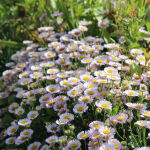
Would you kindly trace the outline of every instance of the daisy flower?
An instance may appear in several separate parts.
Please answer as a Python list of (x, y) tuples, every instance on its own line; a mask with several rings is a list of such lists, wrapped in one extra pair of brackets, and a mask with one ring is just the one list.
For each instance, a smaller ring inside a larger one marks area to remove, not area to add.
[(115, 150), (121, 150), (121, 143), (116, 139), (110, 139), (109, 141), (108, 139), (108, 144), (113, 145), (115, 146)]
[(68, 80), (71, 86), (72, 85), (77, 85), (78, 84), (80, 80), (78, 78), (74, 77), (70, 77), (69, 79), (68, 77)]
[(73, 109), (74, 113), (78, 113), (81, 114), (87, 111), (88, 107), (86, 104), (82, 103), (78, 104), (76, 104)]
[(78, 37), (82, 35), (82, 31), (79, 29), (74, 29), (68, 33), (75, 37)]
[(78, 101), (81, 103), (85, 103), (86, 104), (90, 103), (94, 100), (89, 96), (84, 95), (84, 96), (79, 97)]
[(18, 84), (23, 85), (27, 85), (32, 82), (32, 79), (30, 78), (23, 78), (19, 80), (18, 79)]
[(47, 91), (52, 94), (57, 93), (60, 91), (60, 87), (57, 85), (50, 85), (46, 87), (46, 91)]
[(26, 137), (30, 138), (33, 133), (33, 130), (31, 129), (24, 129), (24, 130), (20, 132), (20, 136), (22, 137)]
[(131, 49), (130, 53), (132, 54), (130, 55), (140, 55), (144, 52), (140, 49)]
[(7, 128), (7, 133), (8, 135), (12, 135), (15, 134), (15, 131), (16, 133), (19, 127), (18, 125), (14, 125)]
[(51, 136), (49, 137), (44, 141), (47, 141), (45, 142), (49, 144), (56, 143), (58, 141), (58, 137), (54, 135), (55, 136)]
[(35, 72), (32, 74), (30, 74), (30, 77), (34, 79), (37, 79), (43, 76), (43, 73), (41, 72)]
[(116, 68), (112, 67), (105, 67), (104, 70), (104, 72), (108, 73), (112, 75), (116, 75), (114, 74), (118, 75), (118, 70)]
[(107, 20), (103, 20), (98, 22), (98, 27), (104, 29), (102, 28), (107, 28), (109, 25)]
[(67, 145), (67, 147), (73, 149), (78, 150), (76, 149), (80, 148), (81, 144), (79, 140), (70, 140)]
[(106, 144), (108, 143), (104, 144), (101, 145), (99, 150), (116, 150), (114, 145), (110, 144)]
[(99, 100), (101, 101), (96, 101), (95, 104), (96, 106), (104, 109), (112, 109), (112, 105), (111, 102), (110, 102), (106, 100)]
[(5, 142), (7, 145), (12, 144), (14, 144), (15, 143), (16, 137), (10, 137), (6, 139)]
[(88, 131), (81, 131), (81, 132), (77, 134), (77, 138), (80, 139), (85, 139), (89, 137), (89, 135)]
[(55, 133), (59, 131), (60, 129), (60, 127), (55, 123), (51, 123), (53, 124), (50, 124), (46, 127), (47, 131), (47, 132), (51, 133)]
[(27, 126), (31, 124), (31, 120), (26, 118), (25, 119), (21, 119), (18, 121), (18, 125), (23, 126)]
[(99, 121), (94, 121), (90, 123), (89, 126), (89, 127), (94, 129), (98, 129), (103, 126), (104, 126), (104, 123)]
[(125, 90), (124, 93), (125, 95), (130, 96), (138, 96), (139, 95), (137, 91), (131, 90)]
[(86, 89), (84, 92), (84, 94), (91, 97), (95, 97), (97, 94), (98, 93), (97, 88), (88, 88), (90, 89)]
[(48, 69), (47, 72), (47, 74), (49, 74), (53, 75), (58, 73), (59, 71), (59, 69), (55, 68), (51, 68), (53, 69)]
[(119, 44), (114, 43), (110, 43), (108, 44), (104, 44), (104, 47), (108, 49), (114, 49), (119, 48)]
[(70, 121), (74, 120), (74, 115), (70, 113), (65, 113), (61, 115), (60, 114), (60, 119), (65, 119), (66, 121)]
[(49, 150), (49, 146), (45, 144), (46, 145), (44, 145), (39, 149), (42, 150)]
[(138, 121), (137, 121), (134, 123), (142, 127), (150, 128), (150, 121), (142, 120)]
[(106, 64), (106, 58), (105, 60), (102, 56), (98, 56), (94, 58), (93, 63), (99, 66), (101, 66), (105, 64)]
[(120, 114), (116, 115), (114, 119), (117, 121), (115, 122), (122, 124), (126, 122), (128, 118), (128, 115), (124, 113), (118, 113)]
[(38, 111), (30, 111), (27, 115), (28, 120), (29, 119), (33, 119), (37, 118), (38, 114), (39, 115)]
[(82, 91), (76, 88), (69, 90), (67, 93), (68, 96), (72, 97), (76, 97), (80, 95)]
[(71, 83), (67, 80), (62, 80), (61, 82), (60, 80), (60, 85), (64, 87), (68, 87), (70, 84)]
[(38, 150), (41, 144), (42, 143), (35, 141), (37, 142), (34, 142), (29, 145), (28, 144), (27, 150)]
[(10, 113), (14, 113), (16, 108), (20, 107), (19, 106), (19, 104), (15, 102), (11, 104), (10, 104), (8, 108), (8, 110)]
[(137, 147), (139, 148), (135, 148), (134, 150), (150, 150), (150, 147)]
[(150, 111), (146, 110), (142, 110), (141, 113), (142, 116), (146, 117), (150, 117)]
[(115, 132), (114, 128), (109, 127), (105, 126), (101, 126), (103, 127), (99, 128), (99, 132), (105, 137), (109, 137), (108, 136), (110, 137), (114, 135), (115, 133)]
[(21, 107), (17, 107), (19, 108), (15, 109), (15, 114), (19, 116), (23, 114), (24, 113), (24, 109)]

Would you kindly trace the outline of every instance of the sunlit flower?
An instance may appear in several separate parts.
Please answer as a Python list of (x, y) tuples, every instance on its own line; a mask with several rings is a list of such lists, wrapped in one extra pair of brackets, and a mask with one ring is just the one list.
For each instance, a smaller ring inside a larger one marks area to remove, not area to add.
[(115, 146), (115, 150), (121, 150), (121, 142), (120, 144), (119, 140), (115, 139), (110, 139), (109, 141), (108, 139), (108, 144), (114, 145)]
[(85, 139), (89, 137), (89, 135), (88, 131), (81, 131), (81, 132), (77, 134), (77, 138), (80, 139)]
[(78, 113), (81, 114), (87, 111), (88, 107), (87, 105), (83, 103), (78, 103), (80, 104), (76, 104), (73, 109), (74, 113)]
[(41, 144), (40, 142), (35, 142), (31, 143), (29, 146), (28, 144), (27, 150), (38, 150)]
[(128, 117), (128, 115), (124, 113), (118, 113), (120, 114), (116, 115), (114, 119), (117, 121), (115, 122), (122, 124), (126, 122)]
[(141, 112), (141, 116), (142, 115), (145, 117), (150, 117), (150, 111), (146, 110), (142, 110)]
[(70, 113), (65, 113), (61, 115), (60, 114), (60, 119), (64, 119), (68, 121), (70, 121), (74, 120), (74, 115)]
[(21, 107), (17, 107), (19, 108), (15, 109), (15, 114), (19, 116), (23, 114), (24, 113), (24, 109)]
[(43, 73), (41, 72), (35, 72), (32, 74), (30, 74), (30, 77), (34, 79), (37, 79), (43, 76)]
[(111, 102), (110, 102), (106, 100), (98, 100), (100, 101), (96, 101), (95, 104), (96, 106), (104, 109), (111, 109), (112, 107), (112, 106)]
[(50, 144), (54, 143), (58, 141), (58, 137), (56, 136), (52, 136), (48, 137), (45, 141), (49, 144)]
[(104, 123), (100, 121), (94, 121), (90, 123), (89, 126), (91, 128), (98, 129), (103, 126), (104, 126)]
[(54, 94), (52, 93), (56, 93), (60, 91), (60, 87), (57, 85), (50, 85), (46, 87), (46, 89), (49, 93)]
[(101, 145), (99, 150), (115, 150), (115, 146), (112, 144), (106, 144), (108, 143)]
[(84, 95), (84, 96), (79, 97), (78, 101), (82, 103), (83, 103), (87, 104), (92, 102), (94, 100), (89, 96)]
[(38, 114), (39, 116), (38, 111), (30, 111), (27, 115), (28, 120), (29, 119), (33, 119), (37, 118)]
[(138, 96), (139, 95), (137, 91), (131, 90), (128, 90), (124, 91), (124, 94), (128, 96)]
[(55, 68), (51, 68), (53, 69), (48, 69), (47, 72), (49, 74), (57, 74), (59, 71), (59, 69)]
[(18, 125), (23, 126), (27, 126), (31, 124), (31, 120), (27, 119), (21, 119), (18, 121)]
[(102, 28), (107, 28), (109, 25), (107, 20), (103, 20), (98, 22), (98, 27), (104, 29)]
[(115, 131), (114, 128), (108, 127), (106, 126), (102, 126), (104, 127), (99, 128), (99, 132), (105, 137), (109, 137), (114, 135)]
[(81, 144), (79, 140), (70, 140), (68, 144), (67, 143), (67, 147), (73, 149), (78, 150), (76, 149), (80, 148)]
[(76, 97), (80, 95), (82, 91), (76, 88), (69, 90), (67, 93), (68, 96), (72, 97)]
[(108, 44), (104, 44), (104, 47), (108, 49), (114, 49), (119, 48), (119, 44), (114, 43), (110, 43)]

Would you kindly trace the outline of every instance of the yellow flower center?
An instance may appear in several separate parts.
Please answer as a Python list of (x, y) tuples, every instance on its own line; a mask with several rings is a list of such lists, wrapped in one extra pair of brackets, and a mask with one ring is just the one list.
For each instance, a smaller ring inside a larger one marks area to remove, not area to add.
[(71, 148), (75, 148), (79, 145), (77, 143), (73, 143), (69, 146), (71, 146)]
[(31, 150), (33, 150), (37, 149), (37, 145), (33, 145), (31, 148)]
[(29, 135), (30, 133), (31, 132), (28, 131), (24, 132), (24, 135)]
[(52, 139), (48, 141), (51, 143), (55, 141), (55, 140), (56, 139)]
[(111, 130), (107, 129), (105, 129), (104, 128), (103, 133), (108, 135), (109, 134), (111, 133)]
[(82, 134), (81, 133), (80, 138), (86, 138), (87, 136), (87, 134)]
[(8, 143), (13, 143), (14, 141), (14, 139), (9, 139)]
[(49, 90), (52, 92), (56, 91), (56, 88), (50, 88)]
[(75, 90), (70, 93), (73, 95), (77, 95), (79, 93), (77, 92), (79, 91)]
[(34, 118), (36, 115), (37, 114), (32, 114), (31, 113), (30, 118)]
[(48, 56), (50, 57), (54, 55), (51, 53), (47, 53), (47, 57)]
[(145, 123), (140, 123), (141, 126), (145, 126), (147, 124)]
[(39, 77), (41, 75), (37, 73), (36, 72), (33, 76), (35, 77)]
[(22, 121), (21, 124), (26, 125), (24, 124), (28, 124), (28, 121)]
[(13, 128), (9, 131), (12, 133), (16, 131), (16, 128)]
[(143, 107), (143, 106), (139, 104), (135, 106), (137, 107), (135, 108), (142, 109)]
[(135, 92), (130, 91), (129, 90), (128, 95), (132, 96), (133, 95), (134, 97), (135, 93)]
[(94, 124), (93, 127), (98, 128), (102, 125), (99, 124)]
[(68, 116), (64, 116), (64, 119), (70, 120), (71, 118), (69, 115)]
[(88, 93), (89, 95), (93, 95), (95, 93), (92, 91), (88, 91)]
[(58, 71), (56, 70), (51, 70), (50, 73), (56, 73)]
[(150, 113), (149, 112), (145, 112), (142, 114), (150, 116)]
[(83, 106), (79, 106), (77, 109), (77, 111), (81, 112), (85, 109), (84, 108)]
[(117, 143), (114, 142), (112, 143), (115, 147), (115, 149), (118, 149), (119, 145), (118, 147)]
[(82, 101), (86, 103), (87, 102), (89, 101), (89, 98), (85, 97), (81, 99), (83, 100)]
[(98, 59), (97, 62), (98, 63), (102, 63), (104, 61), (102, 59)]
[(106, 108), (110, 106), (109, 105), (105, 103), (103, 105), (102, 103), (102, 107)]
[(125, 118), (122, 116), (120, 116), (116, 119), (119, 121), (123, 121)]
[(95, 133), (94, 138), (98, 138), (102, 136), (100, 134), (96, 134)]
[(70, 83), (68, 81), (64, 81), (63, 83), (64, 85), (68, 85)]

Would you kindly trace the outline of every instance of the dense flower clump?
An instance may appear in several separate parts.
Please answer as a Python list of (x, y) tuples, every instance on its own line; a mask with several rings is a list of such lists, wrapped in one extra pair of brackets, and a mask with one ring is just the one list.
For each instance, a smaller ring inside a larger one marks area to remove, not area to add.
[[(120, 37), (117, 43), (105, 43), (103, 38), (99, 38), (90, 36), (84, 37), (82, 34), (88, 30), (88, 21), (80, 21), (78, 28), (66, 33), (59, 33), (55, 32), (53, 27), (38, 27), (39, 37), (45, 41), (46, 45), (35, 44), (31, 41), (23, 41), (28, 46), (10, 57), (12, 62), (5, 64), (9, 69), (3, 72), (0, 79), (4, 82), (0, 94), (0, 99), (6, 100), (10, 97), (15, 97), (14, 102), (11, 101), (5, 112), (10, 113), (15, 120), (11, 120), (9, 126), (1, 131), (1, 139), (5, 139), (5, 143), (15, 148), (23, 147), (29, 150), (35, 150), (39, 149), (43, 150), (56, 149), (64, 150), (71, 149), (106, 150), (120, 150), (128, 146), (132, 138), (137, 145), (136, 150), (143, 149), (141, 150), (150, 149), (149, 147), (141, 147), (136, 139), (137, 134), (141, 138), (145, 139), (146, 130), (150, 129), (150, 117), (149, 102), (150, 98), (149, 89), (150, 78), (149, 61), (145, 57), (144, 53), (141, 49), (135, 48), (129, 51), (130, 56), (123, 54), (119, 46), (126, 41), (124, 37)], [(98, 23), (98, 27), (102, 29), (109, 27), (109, 22), (105, 20)], [(142, 72), (131, 73), (135, 67), (139, 67)], [(140, 138), (142, 146), (146, 146), (146, 138), (143, 142)], [(143, 129), (143, 135), (140, 134)], [(130, 134), (131, 138), (127, 139)], [(126, 141), (125, 145), (122, 141)]]

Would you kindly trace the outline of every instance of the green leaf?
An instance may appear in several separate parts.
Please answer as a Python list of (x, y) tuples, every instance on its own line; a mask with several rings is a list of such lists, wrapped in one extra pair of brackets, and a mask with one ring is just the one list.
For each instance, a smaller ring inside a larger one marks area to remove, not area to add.
[(17, 47), (18, 48), (25, 47), (25, 45), (21, 43), (18, 43), (14, 41), (4, 41), (0, 40), (0, 46), (7, 47)]
[(119, 105), (114, 105), (116, 106), (113, 106), (112, 114), (115, 115), (117, 114), (119, 109)]

